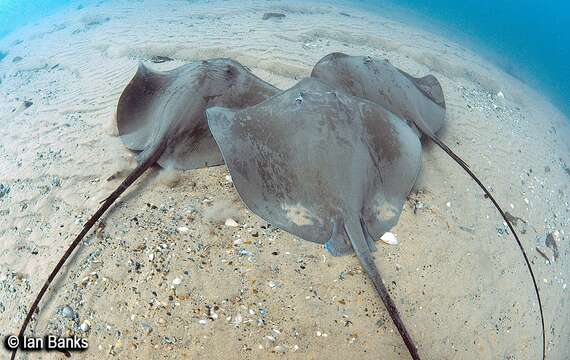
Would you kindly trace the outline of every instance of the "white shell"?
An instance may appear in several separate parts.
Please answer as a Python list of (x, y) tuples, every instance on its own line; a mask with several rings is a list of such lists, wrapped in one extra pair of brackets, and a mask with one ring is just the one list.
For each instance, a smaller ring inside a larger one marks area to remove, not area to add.
[(226, 226), (235, 227), (239, 226), (239, 225), (234, 219), (230, 218), (228, 218), (227, 220), (226, 218), (225, 224)]
[(398, 240), (395, 234), (390, 232), (386, 232), (380, 239), (387, 244), (392, 245), (396, 245), (398, 244)]

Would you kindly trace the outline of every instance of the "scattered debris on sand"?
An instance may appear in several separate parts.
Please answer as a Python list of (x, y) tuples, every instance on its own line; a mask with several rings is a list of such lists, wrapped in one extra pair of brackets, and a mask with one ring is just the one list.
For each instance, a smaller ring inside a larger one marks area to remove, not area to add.
[(536, 239), (537, 244), (536, 249), (544, 258), (550, 262), (557, 261), (560, 255), (558, 247), (558, 243), (560, 242), (560, 231), (556, 230), (545, 235), (541, 236)]
[(4, 197), (5, 195), (9, 194), (10, 190), (11, 190), (10, 186), (6, 184), (6, 185), (0, 183), (0, 198)]
[(509, 222), (513, 224), (515, 226), (517, 226), (519, 221), (525, 224), (528, 223), (523, 219), (519, 217), (515, 216), (514, 216), (507, 211), (506, 210), (505, 215)]

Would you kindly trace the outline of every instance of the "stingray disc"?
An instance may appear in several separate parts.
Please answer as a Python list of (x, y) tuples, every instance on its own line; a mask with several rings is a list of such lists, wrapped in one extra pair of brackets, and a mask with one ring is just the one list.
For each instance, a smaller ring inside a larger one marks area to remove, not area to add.
[(396, 224), (405, 200), (415, 181), (420, 168), (421, 149), (418, 137), (405, 123), (377, 104), (333, 90), (316, 79), (305, 79), (292, 88), (257, 105), (240, 111), (212, 107), (206, 112), (210, 129), (221, 150), (237, 190), (246, 205), (255, 213), (267, 221), (306, 240), (322, 244), (327, 243), (327, 247), (334, 255), (343, 255), (353, 251), (343, 225), (346, 219), (362, 219), (368, 236), (377, 239)]

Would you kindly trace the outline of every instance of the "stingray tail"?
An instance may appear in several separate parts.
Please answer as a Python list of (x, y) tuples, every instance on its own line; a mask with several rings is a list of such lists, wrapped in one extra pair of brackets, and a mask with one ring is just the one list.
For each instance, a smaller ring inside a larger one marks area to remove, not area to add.
[(459, 164), (478, 185), (482, 189), (485, 194), (491, 201), (500, 214), (511, 231), (521, 251), (523, 256), (532, 280), (538, 303), (541, 320), (542, 332), (542, 359), (546, 360), (546, 347), (545, 324), (541, 299), (538, 288), (537, 282), (528, 257), (520, 240), (513, 226), (500, 206), (492, 195), (478, 178), (470, 169), (468, 165), (446, 145), (438, 138), (434, 135), (428, 135), (437, 145)]
[(375, 264), (369, 247), (365, 238), (365, 230), (360, 221), (348, 221), (344, 226), (347, 234), (350, 240), (354, 250), (362, 266), (369, 277), (372, 281), (376, 290), (387, 309), (391, 318), (402, 338), (413, 360), (419, 360), (420, 358), (416, 348), (400, 317), (399, 313), (383, 282), (379, 271)]
[[(111, 194), (84, 225), (82, 230), (73, 241), (50, 274), (31, 306), (29, 311), (22, 325), (18, 335), (21, 340), (34, 313), (37, 311), (39, 303), (52, 282), (67, 260), (84, 237), (109, 207), (118, 199), (120, 195), (160, 158), (166, 147), (165, 141), (154, 150), (148, 158), (139, 164)], [(11, 359), (14, 360), (16, 356), (17, 348), (12, 351)]]

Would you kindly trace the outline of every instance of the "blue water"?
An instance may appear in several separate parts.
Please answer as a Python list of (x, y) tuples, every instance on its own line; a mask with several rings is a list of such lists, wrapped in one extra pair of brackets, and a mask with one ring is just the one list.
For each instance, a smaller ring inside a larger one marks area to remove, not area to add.
[(39, 20), (42, 17), (56, 12), (64, 6), (69, 4), (72, 0), (0, 0), (0, 38), (4, 36), (8, 33), (21, 26), (29, 24)]
[[(469, 39), (491, 54), (492, 59), (507, 72), (544, 91), (558, 106), (562, 110), (570, 115), (570, 0), (565, 0), (399, 0), (394, 3), (438, 24), (446, 29), (445, 35), (460, 39), (464, 38)], [(369, 4), (382, 4), (387, 2), (364, 1)]]
[[(378, 12), (394, 6), (405, 8), (413, 14), (446, 30), (444, 34), (459, 39), (468, 39), (489, 53), (494, 61), (509, 73), (525, 81), (544, 92), (566, 113), (570, 115), (570, 0), (397, 0), (346, 0), (347, 4), (373, 6)], [(71, 0), (0, 0), (0, 38), (19, 26), (31, 23), (69, 4)]]

